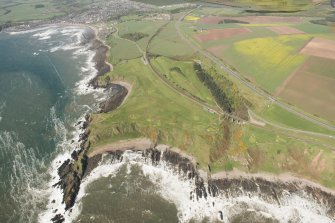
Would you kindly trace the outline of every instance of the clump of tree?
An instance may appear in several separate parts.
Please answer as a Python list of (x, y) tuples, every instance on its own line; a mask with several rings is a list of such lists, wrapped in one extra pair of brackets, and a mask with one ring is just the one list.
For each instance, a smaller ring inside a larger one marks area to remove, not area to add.
[(179, 74), (182, 74), (183, 76), (183, 74), (182, 70), (178, 67), (174, 67), (170, 68), (171, 73), (172, 72), (175, 72)]
[(130, 40), (135, 42), (140, 40), (141, 39), (149, 36), (150, 35), (143, 33), (139, 32), (135, 32), (133, 33), (129, 33), (122, 35), (122, 38)]
[(36, 9), (40, 8), (44, 8), (46, 6), (43, 4), (36, 4), (35, 7)]
[(224, 24), (234, 23), (245, 24), (249, 24), (249, 22), (241, 21), (242, 20), (227, 19), (223, 19), (225, 20), (221, 20), (218, 24), (222, 24), (226, 23)]
[(194, 69), (198, 77), (210, 91), (219, 106), (225, 111), (229, 113), (232, 113), (239, 117), (244, 119), (248, 119), (246, 101), (240, 94), (236, 85), (231, 81), (221, 74), (220, 74), (213, 68), (209, 69), (209, 71), (205, 70), (200, 64), (194, 62)]

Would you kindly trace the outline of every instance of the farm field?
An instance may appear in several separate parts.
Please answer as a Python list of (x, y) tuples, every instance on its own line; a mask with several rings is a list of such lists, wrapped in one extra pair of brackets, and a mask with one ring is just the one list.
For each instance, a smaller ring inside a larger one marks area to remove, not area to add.
[[(2, 5), (2, 11), (0, 11), (0, 24), (3, 23), (10, 21), (11, 22), (25, 21), (29, 20), (40, 19), (47, 19), (56, 16), (64, 15), (64, 12), (61, 11), (57, 9), (55, 4), (51, 1), (50, 0), (46, 1), (41, 4), (41, 2), (41, 1), (30, 0), (28, 1), (22, 1), (16, 2), (9, 4), (7, 2), (7, 4), (3, 6), (4, 3), (0, 2), (0, 8)], [(41, 5), (41, 7), (37, 6)]]
[(271, 11), (276, 12), (293, 12), (297, 11), (304, 10), (311, 8), (315, 3), (312, 2), (308, 0), (285, 0), (281, 1), (267, 0), (245, 0), (235, 1), (215, 0), (205, 0), (210, 3), (223, 4), (228, 4), (234, 6), (245, 6), (248, 10), (258, 12), (267, 12)]
[(145, 50), (149, 40), (153, 34), (157, 31), (157, 29), (167, 22), (168, 21), (157, 21), (145, 20), (143, 19), (139, 20), (135, 19), (137, 20), (131, 20), (127, 21), (117, 24), (117, 25), (119, 32), (119, 36), (124, 36), (125, 34), (129, 34), (139, 32), (148, 35), (137, 41), (137, 42), (142, 49), (143, 50)]
[[(217, 57), (234, 69), (248, 80), (266, 91), (277, 96), (300, 109), (326, 120), (335, 121), (333, 105), (335, 96), (331, 86), (335, 86), (332, 72), (335, 68), (329, 60), (335, 59), (335, 45), (334, 30), (330, 27), (310, 23), (311, 18), (296, 16), (252, 16), (248, 15), (244, 17), (240, 16), (228, 17), (224, 15), (199, 14), (200, 9), (192, 13), (202, 18), (195, 23), (191, 24), (185, 20), (182, 26), (184, 32), (191, 38), (193, 42)], [(241, 29), (245, 29), (249, 31), (242, 33)], [(237, 30), (235, 36), (232, 30)]]
[(168, 5), (179, 4), (185, 3), (188, 1), (180, 0), (135, 0), (135, 1), (144, 3), (149, 4), (160, 6)]
[(111, 36), (107, 41), (111, 48), (108, 54), (109, 60), (110, 60), (112, 64), (116, 64), (122, 61), (142, 57), (142, 54), (134, 43), (131, 42), (124, 39), (116, 38), (115, 36)]
[(304, 46), (309, 39), (308, 35), (292, 35), (288, 36), (269, 37), (249, 39), (241, 41), (235, 43), (233, 47), (226, 50), (224, 58), (232, 62), (233, 66), (235, 67), (251, 81), (258, 84), (269, 92), (274, 93), (275, 91), (287, 77), (305, 61), (305, 57), (299, 54), (300, 48)]
[(334, 135), (335, 133), (334, 131), (331, 131), (314, 124), (310, 122), (283, 109), (276, 105), (270, 105), (259, 112), (262, 118), (275, 124), (282, 126), (301, 130), (320, 133), (332, 135)]
[(168, 57), (177, 58), (189, 58), (193, 56), (194, 52), (193, 50), (180, 39), (178, 35), (175, 31), (175, 21), (171, 21), (154, 39), (149, 46), (149, 52), (156, 55), (160, 55)]
[(327, 60), (319, 58), (310, 57), (302, 67), (295, 73), (293, 75), (278, 94), (278, 96), (291, 103), (294, 104), (310, 113), (335, 122), (335, 88), (334, 90), (335, 82), (335, 76), (333, 72), (335, 69), (334, 60)]
[(323, 57), (321, 58), (331, 59), (335, 60), (335, 40), (330, 40), (319, 38), (313, 38), (301, 51), (301, 53), (307, 55), (312, 56)]

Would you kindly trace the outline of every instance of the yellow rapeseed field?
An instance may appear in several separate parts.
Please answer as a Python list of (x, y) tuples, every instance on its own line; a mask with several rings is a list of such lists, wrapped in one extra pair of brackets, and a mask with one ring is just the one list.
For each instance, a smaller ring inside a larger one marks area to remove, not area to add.
[(282, 36), (276, 37), (258, 38), (241, 41), (234, 44), (236, 50), (240, 53), (244, 55), (252, 58), (255, 63), (259, 66), (266, 68), (267, 67), (271, 67), (275, 65), (281, 65), (289, 63), (300, 63), (304, 58), (303, 56), (295, 55), (297, 54), (296, 50), (298, 50), (293, 46), (288, 45), (288, 43), (298, 40), (307, 40), (310, 38), (306, 35), (297, 35), (293, 36)]
[(196, 21), (200, 19), (200, 17), (189, 15), (185, 17), (185, 20), (190, 21)]
[(243, 66), (248, 68), (250, 75), (254, 76), (259, 83), (264, 86), (267, 90), (274, 91), (277, 86), (298, 66), (304, 62), (305, 56), (299, 54), (299, 49), (304, 43), (308, 41), (310, 37), (307, 35), (283, 35), (283, 36), (248, 39), (234, 43), (234, 49), (240, 57), (240, 62), (243, 57)]

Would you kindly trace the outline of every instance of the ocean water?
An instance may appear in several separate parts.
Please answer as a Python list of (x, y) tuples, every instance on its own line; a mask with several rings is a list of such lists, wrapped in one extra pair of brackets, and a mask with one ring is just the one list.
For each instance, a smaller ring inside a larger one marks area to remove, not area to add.
[(41, 29), (18, 33), (0, 33), (0, 202), (0, 222), (24, 223), (29, 222), (47, 222), (58, 213), (65, 217), (65, 222), (116, 222), (121, 223), (144, 222), (164, 222), (168, 223), (181, 222), (231, 222), (235, 223), (252, 222), (284, 223), (289, 222), (329, 223), (333, 221), (325, 216), (327, 209), (310, 200), (294, 196), (288, 196), (281, 206), (266, 203), (255, 196), (230, 197), (225, 195), (198, 199), (190, 199), (191, 192), (196, 188), (194, 182), (178, 174), (169, 164), (162, 162), (154, 167), (137, 152), (125, 152), (122, 162), (115, 162), (106, 154), (99, 165), (82, 183), (75, 206), (69, 211), (65, 212), (60, 189), (51, 186), (58, 182), (57, 169), (63, 161), (69, 158), (72, 151), (79, 146), (78, 141), (80, 130), (76, 124), (88, 113), (97, 111), (99, 102), (104, 99), (104, 91), (91, 89), (86, 83), (96, 74), (92, 60), (95, 53), (89, 49), (89, 44), (82, 44), (86, 33), (90, 31), (81, 27), (46, 27)]
[(81, 44), (83, 38), (82, 34), (89, 31), (82, 28), (74, 27), (47, 27), (42, 29), (18, 33), (0, 33), (0, 198), (1, 202), (0, 209), (0, 222), (37, 222), (38, 214), (46, 208), (50, 191), (49, 184), (52, 161), (60, 154), (73, 150), (76, 145), (71, 143), (72, 138), (78, 134), (75, 124), (83, 115), (96, 109), (97, 98), (101, 98), (101, 92), (90, 90), (85, 84), (95, 73), (94, 65), (91, 60), (94, 52), (88, 50), (87, 45)]

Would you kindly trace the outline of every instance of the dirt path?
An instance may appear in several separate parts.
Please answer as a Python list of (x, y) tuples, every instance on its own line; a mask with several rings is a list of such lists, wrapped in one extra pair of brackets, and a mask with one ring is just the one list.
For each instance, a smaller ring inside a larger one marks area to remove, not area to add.
[(108, 144), (97, 148), (92, 152), (89, 155), (89, 157), (92, 157), (96, 155), (101, 154), (108, 152), (120, 150), (120, 151), (133, 150), (144, 150), (155, 147), (154, 146), (154, 144), (150, 139), (146, 138), (135, 138), (137, 139), (123, 140), (114, 143)]

